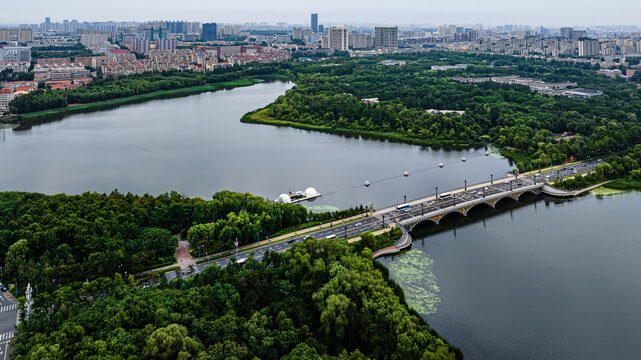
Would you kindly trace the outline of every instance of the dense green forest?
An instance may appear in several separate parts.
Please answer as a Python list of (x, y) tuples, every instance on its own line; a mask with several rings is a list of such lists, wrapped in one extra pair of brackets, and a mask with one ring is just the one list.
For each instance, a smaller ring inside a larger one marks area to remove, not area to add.
[(260, 263), (250, 258), (243, 266), (233, 263), (224, 269), (211, 266), (193, 279), (164, 282), (156, 288), (139, 289), (131, 277), (104, 278), (88, 283), (73, 283), (51, 292), (36, 292), (34, 310), (29, 319), (19, 325), (12, 358), (17, 359), (271, 359), (299, 360), (334, 359), (460, 359), (463, 355), (427, 326), (417, 313), (406, 306), (400, 287), (385, 278), (372, 260), (370, 249), (358, 253), (346, 241), (309, 239), (283, 254), (271, 253)]
[(193, 225), (210, 223), (221, 224), (221, 231), (207, 241), (207, 250), (212, 251), (231, 249), (236, 238), (242, 245), (255, 241), (258, 229), (264, 235), (269, 235), (283, 228), (306, 223), (308, 216), (327, 216), (311, 214), (301, 205), (275, 203), (253, 195), (226, 191), (216, 193), (210, 201), (194, 198), (187, 198), (175, 193), (158, 196), (122, 194), (115, 191), (110, 194), (87, 193), (71, 196), (60, 194), (51, 196), (40, 194), (12, 192), (0, 193), (0, 265), (4, 266), (2, 277), (3, 283), (17, 283), (20, 290), (24, 290), (26, 283), (51, 285), (54, 280), (59, 284), (112, 275), (116, 272), (133, 273), (161, 264), (174, 262), (173, 256), (177, 241), (173, 235), (184, 232)]
[[(386, 66), (377, 63), (384, 57), (357, 59), (332, 60), (334, 64), (314, 63), (294, 64), (284, 71), (298, 84), (261, 113), (271, 118), (330, 129), (396, 135), (408, 140), (430, 144), (487, 142), (502, 146), (511, 146), (526, 153), (525, 160), (517, 165), (522, 171), (564, 161), (571, 156), (582, 158), (613, 152), (641, 142), (641, 89), (620, 79), (613, 79), (600, 75), (588, 64), (558, 61), (550, 61), (493, 55), (434, 52), (416, 54), (394, 55), (397, 59), (408, 60), (405, 66)], [(571, 98), (560, 96), (546, 96), (534, 93), (524, 86), (490, 83), (462, 84), (448, 78), (453, 76), (476, 77), (502, 76), (515, 75), (538, 78), (551, 82), (572, 81), (583, 87), (602, 90), (606, 95), (590, 99)], [(458, 63), (470, 64), (467, 70), (431, 71), (431, 65), (449, 65)], [(425, 109), (463, 110), (466, 114), (429, 115)], [(567, 131), (578, 134), (574, 139), (555, 141), (553, 134)], [(379, 98), (380, 103), (371, 105), (363, 103), (361, 98)]]
[(177, 89), (227, 81), (238, 79), (245, 76), (274, 74), (277, 70), (276, 66), (266, 65), (258, 66), (241, 66), (209, 72), (205, 74), (189, 72), (175, 71), (157, 72), (134, 75), (116, 80), (112, 79), (96, 79), (91, 83), (82, 87), (62, 91), (52, 90), (40, 90), (18, 97), (11, 101), (10, 106), (11, 113), (20, 114), (56, 108), (65, 107), (70, 104), (88, 103), (149, 93), (156, 91)]

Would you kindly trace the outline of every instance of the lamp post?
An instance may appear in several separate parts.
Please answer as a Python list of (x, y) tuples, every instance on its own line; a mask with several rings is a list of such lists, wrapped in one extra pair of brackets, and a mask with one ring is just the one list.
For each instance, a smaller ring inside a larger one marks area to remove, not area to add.
[(438, 197), (438, 187), (435, 187), (435, 197)]
[(347, 226), (345, 226), (344, 229), (344, 238), (347, 238)]
[(330, 228), (334, 227), (333, 226), (333, 213), (330, 213)]
[(308, 233), (312, 232), (311, 231), (311, 217), (309, 217), (307, 218), (308, 222)]
[(493, 174), (491, 174), (491, 185), (493, 185)]
[(425, 204), (421, 203), (421, 215), (424, 215), (423, 209), (424, 205)]
[(235, 257), (237, 257), (238, 249), (238, 247), (239, 243), (237, 237), (234, 242), (235, 248)]
[(257, 246), (260, 247), (260, 229), (258, 229), (257, 232)]
[(384, 220), (384, 216), (385, 216), (383, 213), (382, 218), (382, 227), (386, 226), (385, 225)]
[(269, 251), (271, 251), (271, 239), (268, 237), (267, 236), (268, 246)]
[(464, 180), (464, 190), (467, 191), (467, 180)]
[(406, 199), (406, 195), (404, 195), (404, 202), (402, 203), (406, 203), (407, 202)]

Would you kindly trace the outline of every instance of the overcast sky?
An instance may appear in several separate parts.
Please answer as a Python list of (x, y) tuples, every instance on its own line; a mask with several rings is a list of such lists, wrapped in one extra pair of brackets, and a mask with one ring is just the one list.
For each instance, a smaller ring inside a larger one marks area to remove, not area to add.
[(52, 0), (0, 0), (0, 24), (41, 23), (47, 15), (54, 21), (60, 22), (64, 19), (76, 19), (80, 21), (104, 21), (109, 20), (126, 21), (169, 20), (232, 23), (257, 22), (304, 24), (309, 22), (310, 13), (319, 12), (319, 23), (337, 23), (354, 24), (363, 23), (436, 25), (441, 24), (470, 24), (481, 23), (485, 25), (520, 24), (549, 26), (578, 25), (641, 25), (641, 0), (620, 0), (613, 3), (594, 0), (460, 0), (456, 1), (402, 0), (319, 0), (315, 1), (295, 0), (247, 0), (243, 1), (199, 0), (168, 1), (164, 0), (112, 0), (106, 1)]

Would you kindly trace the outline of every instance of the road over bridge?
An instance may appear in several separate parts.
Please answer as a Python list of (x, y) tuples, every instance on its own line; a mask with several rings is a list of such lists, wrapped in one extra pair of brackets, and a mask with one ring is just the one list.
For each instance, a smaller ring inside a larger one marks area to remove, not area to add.
[(377, 230), (386, 226), (400, 226), (404, 233), (402, 238), (392, 247), (380, 250), (374, 253), (374, 257), (397, 252), (411, 244), (410, 232), (417, 224), (426, 221), (437, 223), (448, 214), (457, 212), (465, 216), (474, 206), (487, 206), (494, 207), (500, 200), (508, 198), (518, 201), (521, 196), (528, 192), (534, 194), (545, 193), (553, 196), (562, 197), (573, 196), (574, 193), (545, 185), (546, 181), (556, 180), (577, 174), (584, 174), (593, 171), (595, 166), (604, 163), (600, 160), (592, 162), (568, 166), (541, 173), (523, 175), (516, 177), (512, 175), (505, 178), (447, 191), (447, 197), (442, 192), (407, 202), (410, 207), (398, 211), (397, 206), (401, 207), (407, 204), (400, 204), (379, 210), (368, 217), (346, 224), (336, 225), (308, 233), (303, 232), (287, 240), (238, 253), (234, 256), (230, 256), (194, 266), (193, 274), (178, 274), (171, 272), (166, 274), (167, 279), (171, 280), (181, 276), (190, 276), (203, 270), (209, 265), (214, 264), (223, 267), (235, 258), (237, 262), (245, 262), (251, 254), (256, 259), (261, 260), (267, 251), (284, 252), (294, 244), (303, 241), (308, 237), (320, 239), (328, 237), (344, 238), (358, 235), (365, 232)]

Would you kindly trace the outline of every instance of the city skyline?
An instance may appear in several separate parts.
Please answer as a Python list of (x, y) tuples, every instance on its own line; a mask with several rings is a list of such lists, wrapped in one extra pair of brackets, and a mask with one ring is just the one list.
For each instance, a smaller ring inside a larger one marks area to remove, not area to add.
[[(487, 26), (510, 24), (536, 25), (553, 27), (581, 25), (641, 25), (637, 15), (641, 10), (641, 3), (628, 3), (625, 12), (616, 7), (604, 7), (601, 3), (591, 0), (582, 3), (580, 7), (568, 1), (562, 2), (547, 0), (529, 4), (519, 4), (519, 8), (515, 9), (514, 3), (506, 0), (497, 0), (481, 3), (468, 0), (459, 2), (454, 10), (451, 3), (427, 3), (411, 0), (404, 0), (391, 3), (379, 1), (375, 2), (354, 2), (346, 3), (333, 0), (315, 4), (312, 8), (307, 4), (288, 0), (275, 3), (267, 3), (250, 0), (241, 6), (220, 8), (202, 0), (195, 0), (183, 7), (150, 5), (148, 1), (134, 3), (122, 0), (114, 0), (97, 15), (95, 9), (88, 4), (77, 1), (67, 1), (65, 7), (44, 0), (33, 0), (33, 8), (39, 9), (38, 13), (27, 11), (18, 3), (10, 2), (3, 6), (3, 13), (0, 17), (0, 24), (41, 23), (45, 17), (51, 17), (52, 21), (61, 21), (65, 19), (77, 19), (81, 21), (124, 21), (177, 20), (229, 23), (264, 22), (272, 24), (283, 22), (290, 24), (309, 24), (310, 13), (318, 13), (318, 24), (375, 24), (402, 25), (409, 24), (436, 25), (444, 23), (471, 24), (481, 23)], [(281, 9), (287, 9), (286, 15)]]

